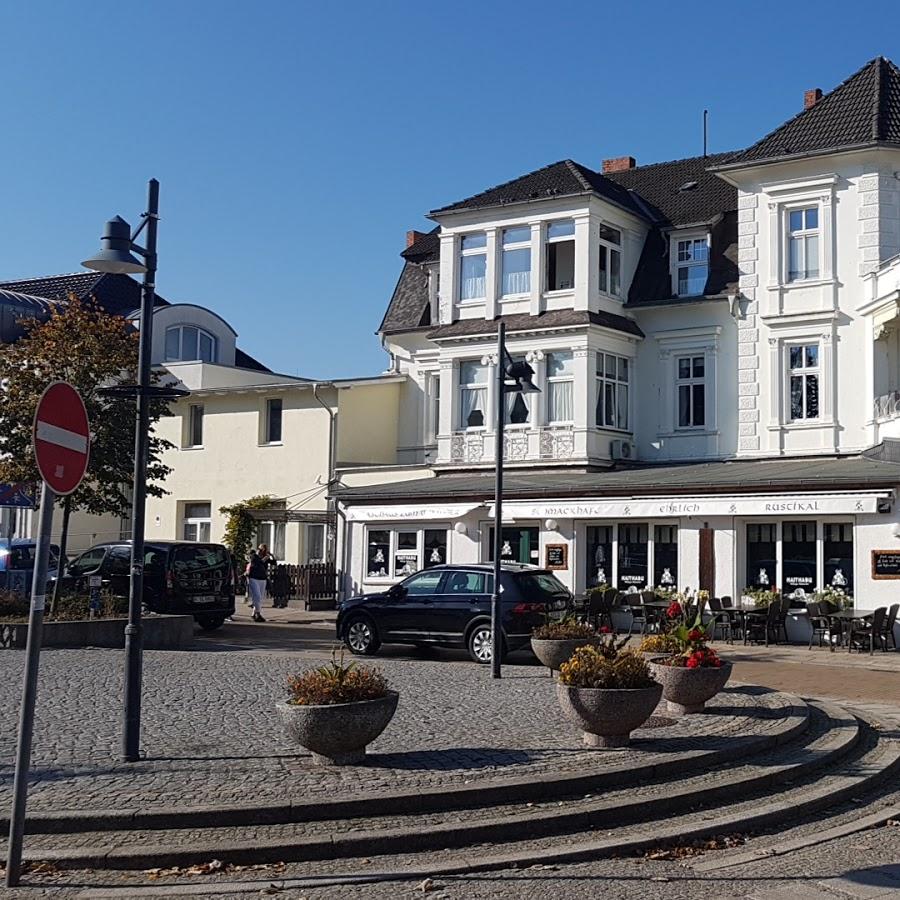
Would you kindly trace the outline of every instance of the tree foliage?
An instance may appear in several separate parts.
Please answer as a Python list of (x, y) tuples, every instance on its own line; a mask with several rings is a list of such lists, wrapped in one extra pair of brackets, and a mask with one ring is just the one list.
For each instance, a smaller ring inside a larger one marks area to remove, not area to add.
[(249, 557), (256, 527), (256, 520), (247, 512), (252, 509), (264, 509), (273, 505), (274, 497), (270, 495), (258, 495), (232, 505), (220, 507), (219, 513), (228, 516), (223, 542), (230, 550), (234, 558), (239, 572), (243, 571)]
[[(88, 471), (80, 487), (70, 497), (71, 508), (98, 514), (127, 515), (130, 510), (129, 487), (133, 481), (135, 415), (133, 399), (111, 399), (100, 396), (99, 389), (116, 383), (136, 383), (139, 335), (120, 317), (106, 313), (92, 302), (83, 302), (71, 294), (67, 302), (58, 306), (45, 323), (35, 319), (22, 321), (26, 332), (16, 343), (0, 346), (0, 482), (38, 483), (40, 479), (32, 449), (33, 420), (39, 398), (48, 384), (58, 380), (69, 382), (79, 391), (85, 403), (92, 434)], [(172, 469), (161, 462), (162, 453), (173, 445), (154, 434), (153, 425), (169, 411), (166, 401), (151, 402), (147, 479), (147, 494), (159, 497), (166, 493), (161, 484)]]

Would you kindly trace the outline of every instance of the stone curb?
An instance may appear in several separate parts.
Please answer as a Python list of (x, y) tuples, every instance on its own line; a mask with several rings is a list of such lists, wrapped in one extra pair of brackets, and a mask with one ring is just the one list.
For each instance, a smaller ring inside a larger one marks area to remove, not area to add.
[(99, 868), (136, 869), (188, 865), (213, 858), (236, 863), (294, 861), (382, 855), (394, 852), (399, 845), (409, 852), (458, 848), (482, 842), (508, 841), (560, 833), (570, 833), (594, 827), (601, 818), (605, 828), (634, 824), (649, 818), (661, 818), (723, 798), (735, 793), (753, 792), (810, 775), (825, 765), (838, 763), (858, 745), (861, 732), (857, 719), (827, 704), (816, 704), (836, 725), (814, 741), (808, 758), (773, 766), (737, 782), (731, 781), (706, 788), (699, 803), (696, 785), (672, 789), (659, 796), (626, 802), (598, 800), (573, 812), (556, 809), (470, 823), (449, 823), (431, 826), (426, 830), (411, 828), (358, 832), (352, 835), (295, 837), (236, 843), (209, 840), (184, 848), (159, 844), (137, 850), (130, 847), (117, 848), (101, 853), (80, 849), (64, 851), (37, 850), (25, 856), (31, 861), (46, 861), (65, 868)]
[[(362, 794), (328, 802), (320, 800), (292, 801), (279, 804), (238, 804), (234, 805), (160, 808), (155, 810), (125, 809), (36, 813), (27, 817), (26, 833), (68, 833), (81, 831), (148, 830), (278, 824), (370, 816), (374, 806), (383, 815), (405, 815), (412, 806), (421, 813), (535, 801), (624, 786), (636, 779), (657, 779), (683, 774), (686, 765), (707, 767), (748, 757), (792, 741), (807, 730), (809, 717), (809, 705), (793, 695), (778, 692), (787, 698), (777, 730), (742, 736), (727, 747), (674, 754), (660, 761), (639, 765), (609, 766), (602, 771), (565, 775), (543, 774), (529, 778), (485, 780), (462, 787), (448, 785), (425, 790), (410, 788), (387, 794)], [(9, 819), (4, 815), (0, 820), (0, 839), (8, 835)]]

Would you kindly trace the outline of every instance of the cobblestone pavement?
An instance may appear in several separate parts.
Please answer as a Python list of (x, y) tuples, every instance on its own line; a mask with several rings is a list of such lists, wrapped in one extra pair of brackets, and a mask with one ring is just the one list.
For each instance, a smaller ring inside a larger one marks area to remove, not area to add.
[[(56, 650), (43, 653), (28, 809), (93, 809), (262, 802), (397, 788), (457, 784), (488, 777), (518, 777), (546, 771), (583, 770), (597, 763), (597, 753), (582, 748), (579, 733), (562, 718), (551, 679), (538, 667), (506, 667), (503, 680), (493, 683), (486, 668), (473, 665), (449, 667), (438, 661), (384, 660), (385, 672), (402, 697), (395, 720), (372, 747), (375, 758), (366, 768), (312, 768), (309, 755), (287, 742), (275, 714), (274, 700), (283, 694), (286, 676), (299, 668), (297, 659), (274, 654), (145, 652), (142, 763), (119, 763), (122, 652), (103, 650)], [(781, 713), (782, 695), (724, 692), (714, 703), (719, 715), (703, 716), (703, 729), (661, 716), (636, 736), (643, 755), (706, 748), (712, 742), (771, 727)], [(19, 706), (14, 702), (0, 706), (0, 805), (9, 802)], [(19, 685), (24, 656), (21, 652), (0, 652), (0, 681)], [(624, 762), (630, 750), (615, 757)]]

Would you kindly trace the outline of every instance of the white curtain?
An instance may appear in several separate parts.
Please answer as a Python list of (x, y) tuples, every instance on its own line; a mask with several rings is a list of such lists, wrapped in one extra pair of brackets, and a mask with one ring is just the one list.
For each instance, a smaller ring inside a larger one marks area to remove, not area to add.
[(550, 423), (572, 422), (574, 418), (573, 382), (569, 380), (563, 381), (553, 381), (549, 382), (548, 403), (548, 419)]
[(481, 411), (483, 420), (486, 403), (486, 388), (467, 388), (463, 387), (461, 391), (461, 428), (469, 427), (469, 419), (471, 414), (476, 410)]
[(503, 282), (502, 291), (504, 295), (525, 294), (530, 292), (530, 271), (522, 271), (520, 272), (505, 272), (503, 276)]

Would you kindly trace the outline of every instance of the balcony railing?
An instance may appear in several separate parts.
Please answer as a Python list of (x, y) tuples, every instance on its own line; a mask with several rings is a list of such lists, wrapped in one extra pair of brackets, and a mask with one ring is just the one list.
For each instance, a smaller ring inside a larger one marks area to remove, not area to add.
[(893, 390), (874, 399), (873, 415), (876, 420), (885, 419), (892, 419), (900, 417), (900, 390)]
[[(552, 461), (572, 459), (578, 455), (575, 433), (572, 428), (533, 428), (507, 431), (504, 435), (505, 458), (508, 462), (548, 460)], [(460, 464), (484, 464), (493, 462), (495, 449), (495, 433), (482, 431), (466, 431), (453, 434), (450, 443), (450, 462)]]

